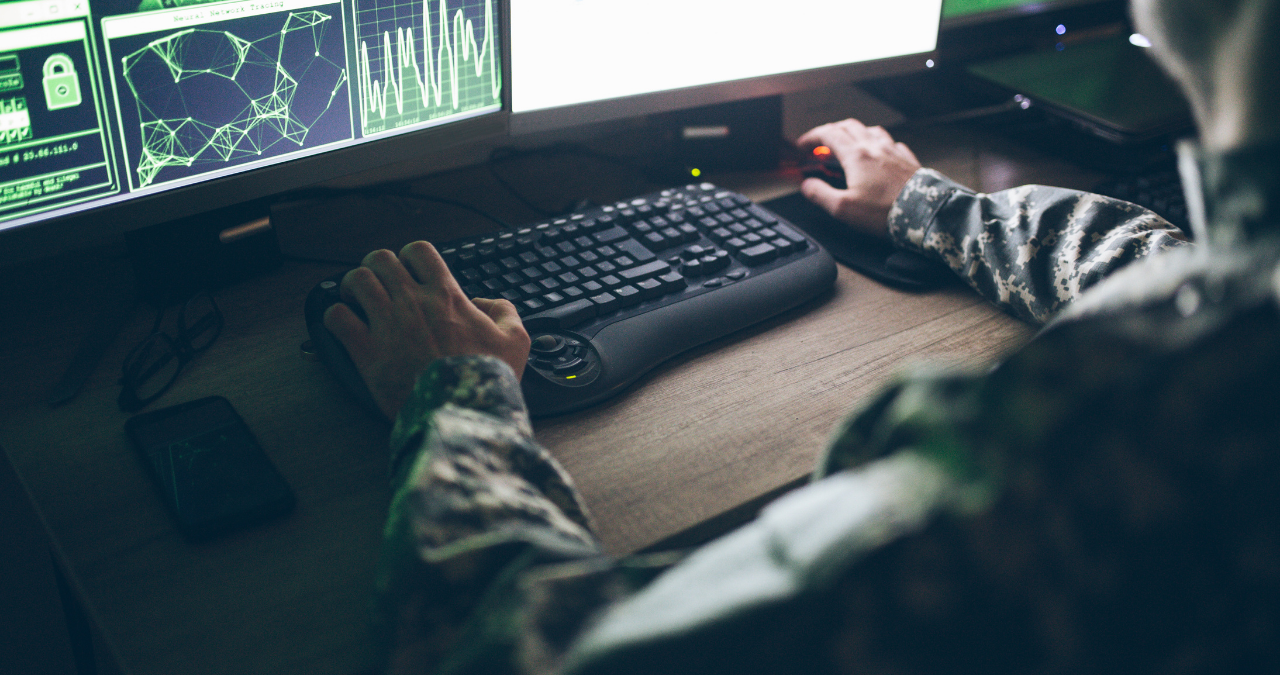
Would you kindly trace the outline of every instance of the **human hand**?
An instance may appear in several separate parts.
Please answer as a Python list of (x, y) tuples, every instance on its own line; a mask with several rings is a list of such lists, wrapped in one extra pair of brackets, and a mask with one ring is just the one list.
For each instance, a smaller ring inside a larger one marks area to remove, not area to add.
[(343, 299), (357, 303), (369, 318), (366, 325), (346, 303), (333, 304), (324, 314), (324, 325), (344, 346), (380, 408), (392, 420), (411, 394), (419, 377), (437, 358), (462, 355), (493, 355), (508, 363), (520, 378), (529, 354), (530, 340), (513, 304), (505, 300), (468, 299), (433, 246), (420, 240), (403, 247), (398, 257), (386, 249), (375, 251), (366, 256), (361, 266), (345, 274), (340, 287)]
[(890, 209), (904, 186), (922, 165), (905, 143), (897, 142), (881, 127), (868, 127), (853, 118), (820, 126), (807, 132), (797, 140), (797, 145), (807, 152), (820, 145), (830, 148), (842, 166), (848, 188), (840, 190), (817, 178), (808, 178), (801, 184), (801, 191), (809, 200), (858, 231), (884, 238), (888, 236), (887, 220)]

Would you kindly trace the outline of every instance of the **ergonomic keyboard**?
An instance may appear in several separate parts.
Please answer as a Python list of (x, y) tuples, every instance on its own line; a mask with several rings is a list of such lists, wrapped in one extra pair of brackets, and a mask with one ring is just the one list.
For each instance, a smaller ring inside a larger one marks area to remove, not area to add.
[[(582, 409), (615, 395), (649, 370), (677, 354), (756, 323), (812, 299), (833, 286), (837, 271), (832, 258), (800, 229), (742, 195), (706, 183), (670, 189), (514, 229), (436, 245), (451, 270), (469, 297), (504, 298), (514, 303), (533, 342), (521, 385), (531, 414), (538, 418)], [(340, 272), (320, 282), (306, 299), (305, 316), (315, 349), (337, 378), (369, 409), (378, 410), (342, 346), (323, 326), (322, 315), (339, 297)]]

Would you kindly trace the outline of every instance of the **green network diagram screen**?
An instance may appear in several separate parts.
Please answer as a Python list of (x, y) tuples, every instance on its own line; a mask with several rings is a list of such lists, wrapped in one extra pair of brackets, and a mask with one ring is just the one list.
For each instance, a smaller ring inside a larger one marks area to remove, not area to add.
[(197, 183), (270, 164), (501, 110), (502, 80), (496, 0), (51, 0), (0, 2), (0, 229), (73, 208), (91, 206)]

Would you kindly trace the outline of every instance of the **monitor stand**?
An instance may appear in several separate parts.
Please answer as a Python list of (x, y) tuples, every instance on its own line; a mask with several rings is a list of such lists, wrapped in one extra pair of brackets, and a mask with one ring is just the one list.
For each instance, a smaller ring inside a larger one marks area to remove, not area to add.
[(126, 232), (125, 240), (131, 265), (135, 274), (139, 299), (160, 308), (181, 301), (198, 290), (213, 290), (262, 274), (278, 267), (282, 259), (274, 237), (266, 225), (266, 203), (257, 201)]

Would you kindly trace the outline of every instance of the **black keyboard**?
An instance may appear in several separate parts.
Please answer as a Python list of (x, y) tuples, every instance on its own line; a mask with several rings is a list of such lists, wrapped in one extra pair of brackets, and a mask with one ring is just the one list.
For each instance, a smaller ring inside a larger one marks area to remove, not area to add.
[[(506, 298), (515, 304), (533, 341), (522, 384), (527, 403), (533, 416), (557, 415), (589, 406), (613, 396), (660, 363), (684, 351), (756, 323), (810, 300), (833, 286), (837, 268), (826, 251), (790, 223), (739, 194), (702, 183), (668, 190), (512, 230), (436, 245), (469, 297)], [(305, 315), (314, 346), (332, 371), (368, 408), (377, 409), (341, 345), (323, 328), (322, 313), (338, 299), (339, 273), (319, 283), (307, 297)]]

